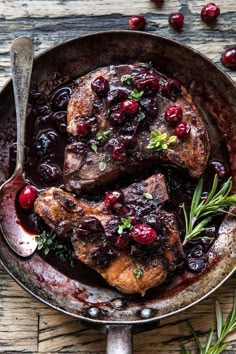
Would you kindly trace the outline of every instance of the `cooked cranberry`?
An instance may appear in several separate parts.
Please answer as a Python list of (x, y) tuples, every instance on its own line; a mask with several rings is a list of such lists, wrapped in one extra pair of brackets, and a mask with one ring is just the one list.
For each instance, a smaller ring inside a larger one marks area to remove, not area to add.
[(37, 192), (35, 188), (34, 187), (29, 185), (29, 186), (24, 187), (21, 191), (18, 198), (19, 204), (22, 209), (28, 210), (33, 209), (34, 203), (35, 200), (37, 196)]
[(39, 134), (37, 141), (34, 145), (34, 149), (35, 149), (37, 155), (41, 157), (46, 155), (52, 152), (53, 148), (57, 145), (58, 141), (58, 137), (56, 132), (55, 131), (51, 129), (52, 130), (45, 131)]
[(104, 267), (108, 265), (111, 261), (114, 256), (114, 252), (107, 246), (99, 246), (101, 247), (97, 247), (91, 254), (91, 258), (94, 264), (98, 267)]
[(191, 251), (191, 257), (198, 258), (202, 257), (204, 253), (203, 252), (203, 247), (200, 245), (198, 245), (194, 247)]
[(120, 190), (115, 190), (110, 192), (109, 192), (105, 195), (105, 199), (104, 200), (105, 204), (108, 209), (112, 209), (113, 205), (117, 203), (123, 203), (124, 201), (124, 195), (122, 191)]
[(112, 159), (116, 161), (120, 161), (120, 162), (125, 160), (126, 158), (126, 152), (125, 147), (123, 143), (120, 143), (113, 147), (111, 154), (112, 158)]
[(111, 110), (110, 116), (110, 120), (115, 124), (122, 124), (125, 120), (126, 119), (125, 115), (119, 108), (115, 107), (115, 108)]
[(110, 106), (116, 103), (118, 103), (122, 101), (127, 99), (128, 97), (128, 93), (126, 91), (119, 89), (115, 89), (110, 91), (109, 92), (107, 96), (106, 101), (106, 102), (108, 106)]
[(155, 230), (151, 227), (149, 225), (143, 224), (136, 224), (130, 232), (130, 236), (137, 242), (140, 244), (147, 245), (148, 245), (154, 242), (157, 238), (157, 234)]
[(190, 131), (190, 127), (187, 122), (183, 121), (182, 122), (178, 124), (175, 128), (174, 132), (176, 136), (180, 139), (184, 138), (189, 132)]
[(65, 111), (67, 108), (68, 103), (72, 92), (71, 88), (67, 87), (65, 88), (61, 88), (57, 90), (54, 94), (52, 98), (52, 108), (56, 111)]
[(232, 47), (227, 49), (226, 49), (223, 54), (221, 58), (223, 65), (227, 66), (225, 67), (236, 68), (236, 47)]
[(123, 136), (123, 139), (122, 139), (125, 146), (128, 150), (132, 150), (136, 148), (137, 144), (137, 140), (138, 141), (136, 137), (131, 135), (126, 135), (128, 136)]
[(176, 99), (176, 98), (181, 92), (181, 86), (180, 82), (176, 79), (170, 78), (163, 84), (162, 88), (162, 92), (163, 96), (168, 97), (166, 98)]
[(61, 111), (54, 113), (51, 119), (52, 119), (52, 122), (55, 123), (56, 127), (58, 128), (59, 132), (63, 133), (66, 132), (66, 122), (67, 112)]
[(31, 213), (28, 218), (28, 221), (30, 229), (36, 233), (40, 234), (41, 233), (42, 233), (44, 229), (44, 225), (42, 220), (37, 214), (33, 213)]
[(129, 99), (127, 100), (123, 101), (120, 103), (120, 107), (121, 113), (122, 111), (125, 115), (129, 115), (132, 116), (137, 114), (139, 110), (139, 106), (137, 102), (137, 101)]
[[(137, 217), (135, 216), (128, 216), (130, 217), (130, 221), (132, 225), (134, 225), (138, 224), (139, 221)], [(128, 211), (127, 215), (130, 215)]]
[(118, 235), (117, 230), (118, 232), (118, 227), (120, 223), (120, 218), (118, 217), (114, 217), (108, 221), (105, 226), (105, 234), (106, 238), (114, 238), (116, 239)]
[(92, 237), (96, 236), (100, 233), (103, 233), (104, 231), (103, 227), (99, 220), (98, 219), (94, 217), (88, 216), (89, 217), (84, 217), (79, 221), (78, 225), (74, 228), (73, 233), (73, 237), (76, 238)]
[(50, 165), (46, 163), (42, 163), (39, 167), (39, 170), (40, 180), (46, 183), (54, 182), (58, 180), (60, 178), (61, 174), (60, 170), (59, 169), (56, 165), (50, 164)]
[(50, 109), (48, 105), (44, 105), (44, 106), (35, 107), (35, 111), (34, 109), (32, 110), (33, 114), (37, 117), (41, 125), (44, 125), (48, 123), (49, 122), (52, 115), (51, 109)]
[(218, 161), (212, 161), (211, 160), (210, 165), (213, 169), (216, 174), (217, 174), (220, 179), (224, 179), (227, 175), (227, 171), (225, 166), (222, 162)]
[(71, 144), (66, 148), (66, 152), (69, 153), (71, 153), (80, 155), (85, 153), (86, 151), (86, 144), (85, 144), (81, 142), (76, 142)]
[(144, 29), (145, 25), (146, 22), (144, 17), (143, 16), (135, 15), (131, 17), (130, 16), (129, 23), (129, 27), (133, 30), (140, 30)]
[(158, 92), (159, 88), (159, 81), (157, 77), (153, 74), (149, 72), (144, 72), (144, 73), (136, 75), (133, 80), (134, 86), (137, 90), (142, 91), (144, 91), (145, 94), (152, 94)]
[(174, 105), (168, 107), (165, 112), (165, 118), (168, 123), (172, 124), (176, 124), (180, 122), (182, 118), (183, 114), (182, 108), (178, 106)]
[(169, 16), (169, 24), (174, 28), (178, 30), (179, 29), (181, 29), (184, 23), (184, 15), (180, 13), (174, 13)]
[(107, 150), (112, 151), (112, 150), (114, 147), (115, 146), (119, 144), (119, 140), (116, 138), (113, 138), (109, 139), (105, 147), (106, 147)]
[(151, 214), (145, 217), (144, 218), (145, 223), (152, 227), (157, 231), (159, 231), (161, 228), (161, 222), (160, 218), (156, 215), (155, 214)]
[(77, 132), (77, 134), (81, 136), (82, 137), (86, 137), (90, 132), (91, 128), (89, 124), (90, 123), (88, 123), (84, 121), (79, 121), (77, 124), (76, 128)]
[(62, 238), (66, 239), (67, 238), (71, 237), (72, 227), (72, 222), (69, 220), (64, 220), (60, 222), (59, 223), (56, 228), (56, 234)]
[(206, 260), (201, 258), (196, 258), (188, 257), (187, 260), (187, 265), (190, 271), (198, 273), (199, 272), (200, 272), (205, 268), (206, 264)]
[(156, 118), (158, 113), (159, 108), (158, 106), (158, 102), (156, 98), (154, 97), (145, 97), (140, 100), (140, 105), (147, 114), (152, 118)]
[(123, 204), (117, 203), (116, 204), (115, 203), (113, 207), (113, 211), (117, 216), (124, 217), (128, 217), (129, 215), (128, 216), (129, 211), (130, 211), (128, 207), (124, 206)]
[(102, 76), (98, 76), (91, 84), (92, 90), (99, 96), (105, 97), (109, 90), (109, 83), (107, 79)]
[(124, 234), (119, 235), (115, 243), (115, 246), (119, 249), (124, 249), (128, 247), (130, 239), (129, 241), (129, 237), (127, 237), (127, 236), (124, 232)]
[(201, 16), (202, 20), (206, 22), (213, 21), (220, 15), (220, 9), (216, 4), (212, 3), (208, 3), (202, 8), (201, 12)]

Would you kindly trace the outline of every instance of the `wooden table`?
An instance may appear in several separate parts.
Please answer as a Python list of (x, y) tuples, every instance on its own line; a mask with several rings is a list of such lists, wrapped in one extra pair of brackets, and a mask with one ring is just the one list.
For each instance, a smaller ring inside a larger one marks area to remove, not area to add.
[[(221, 7), (221, 14), (215, 26), (209, 27), (201, 21), (199, 14), (202, 7), (208, 1), (200, 0), (164, 0), (161, 6), (156, 5), (148, 0), (129, 1), (125, 0), (10, 0), (0, 0), (0, 85), (3, 85), (10, 75), (9, 48), (12, 41), (18, 36), (24, 35), (33, 37), (37, 53), (53, 45), (82, 34), (101, 30), (120, 29), (127, 29), (129, 16), (135, 14), (143, 14), (147, 21), (146, 31), (169, 37), (189, 45), (200, 51), (221, 66), (220, 57), (223, 49), (231, 45), (236, 45), (236, 0), (218, 0), (217, 4)], [(81, 327), (78, 321), (72, 318), (58, 313), (35, 300), (11, 280), (4, 270), (0, 266), (0, 353), (49, 353), (53, 352), (74, 353), (103, 353), (105, 349), (105, 335)], [(156, 353), (179, 353), (181, 344), (187, 344), (191, 348), (195, 348), (195, 343), (186, 324), (186, 319), (190, 320), (193, 326), (203, 338), (207, 330), (211, 327), (215, 327), (214, 306), (215, 297), (221, 302), (225, 315), (229, 312), (232, 306), (233, 292), (236, 287), (236, 280), (235, 275), (209, 298), (193, 308), (178, 315), (162, 321), (161, 328), (134, 336), (134, 352), (139, 354)], [(177, 33), (168, 26), (168, 14), (179, 11), (185, 15), (185, 23), (183, 31)], [(236, 353), (236, 332), (230, 339), (228, 353)], [(236, 79), (236, 73), (225, 69), (232, 78)]]

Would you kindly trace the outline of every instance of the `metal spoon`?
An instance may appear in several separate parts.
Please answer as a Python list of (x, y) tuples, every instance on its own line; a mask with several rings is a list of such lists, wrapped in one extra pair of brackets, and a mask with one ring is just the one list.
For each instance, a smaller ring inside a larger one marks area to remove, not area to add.
[(13, 43), (11, 47), (10, 52), (13, 85), (15, 101), (17, 126), (17, 155), (16, 168), (13, 176), (4, 183), (0, 188), (0, 224), (1, 230), (6, 241), (15, 253), (22, 257), (30, 256), (35, 250), (37, 246), (35, 235), (29, 234), (22, 226), (17, 216), (15, 202), (19, 192), (27, 183), (24, 178), (23, 170), (24, 156), (25, 128), (27, 104), (28, 100), (31, 74), (33, 61), (33, 44), (30, 38), (22, 37), (18, 37)]

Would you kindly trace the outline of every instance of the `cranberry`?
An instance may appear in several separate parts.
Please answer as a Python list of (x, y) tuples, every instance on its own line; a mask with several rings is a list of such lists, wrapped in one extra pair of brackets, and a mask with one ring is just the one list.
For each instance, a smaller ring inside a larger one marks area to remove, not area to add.
[(126, 119), (125, 115), (120, 109), (116, 107), (116, 108), (111, 110), (110, 118), (113, 123), (116, 124), (122, 124), (125, 120)]
[(138, 141), (136, 137), (131, 135), (126, 135), (128, 136), (124, 136), (123, 139), (122, 139), (125, 146), (128, 150), (132, 150), (136, 148), (137, 144), (137, 140)]
[(119, 203), (123, 203), (124, 201), (124, 195), (122, 191), (120, 190), (113, 190), (115, 191), (108, 192), (105, 197), (104, 201), (107, 208), (111, 210), (114, 205), (114, 204)]
[(126, 115), (132, 116), (137, 114), (139, 110), (139, 106), (137, 102), (137, 101), (129, 99), (128, 100), (122, 101), (120, 104), (120, 108), (121, 112), (125, 114)]
[(52, 164), (50, 165), (46, 163), (42, 163), (39, 167), (39, 170), (40, 180), (46, 183), (54, 182), (60, 179), (61, 173), (58, 167), (57, 166)]
[(89, 216), (81, 219), (76, 227), (73, 232), (73, 236), (76, 240), (76, 238), (93, 237), (99, 234), (104, 232), (103, 226), (102, 225), (98, 219), (94, 217)]
[(154, 97), (145, 97), (140, 100), (140, 105), (147, 114), (152, 118), (156, 118), (158, 114), (159, 107), (158, 106), (158, 102), (156, 98)]
[(157, 231), (159, 231), (161, 228), (161, 221), (160, 219), (157, 215), (151, 214), (145, 217), (144, 218), (145, 223), (152, 227), (153, 228)]
[(176, 124), (180, 122), (182, 118), (183, 114), (182, 108), (178, 106), (174, 105), (168, 107), (165, 112), (165, 118), (168, 123), (172, 124)]
[(226, 49), (223, 54), (221, 58), (222, 62), (224, 66), (232, 68), (236, 68), (236, 47), (232, 47), (227, 49)]
[(108, 221), (105, 226), (105, 234), (106, 238), (114, 238), (116, 239), (118, 235), (117, 233), (118, 227), (120, 223), (120, 218), (118, 217), (114, 217)]
[(59, 132), (64, 133), (66, 132), (66, 126), (67, 128), (66, 122), (67, 112), (61, 111), (59, 112), (54, 113), (52, 117), (52, 121), (56, 126), (58, 128)]
[(191, 257), (198, 258), (202, 257), (203, 255), (203, 247), (200, 245), (198, 245), (194, 247), (191, 252)]
[(65, 111), (67, 108), (68, 103), (72, 92), (71, 88), (67, 87), (65, 88), (61, 88), (57, 90), (54, 94), (52, 98), (52, 108), (56, 111)]
[(184, 23), (184, 15), (180, 13), (174, 13), (169, 16), (169, 23), (173, 28), (177, 29), (177, 30), (182, 28)]
[(162, 95), (168, 98), (175, 99), (181, 92), (181, 86), (180, 82), (176, 79), (170, 78), (163, 84), (162, 89)]
[(222, 162), (218, 161), (212, 161), (211, 160), (210, 165), (213, 169), (216, 174), (217, 174), (220, 179), (225, 179), (227, 175), (227, 171), (225, 166)]
[(102, 76), (98, 76), (91, 84), (92, 89), (98, 96), (105, 97), (109, 90), (109, 83), (107, 79)]
[(130, 17), (129, 21), (129, 25), (130, 29), (135, 30), (140, 30), (144, 29), (146, 22), (144, 17), (143, 16), (135, 15), (131, 17)]
[(206, 260), (201, 258), (196, 258), (188, 257), (187, 260), (187, 265), (190, 271), (195, 272), (193, 273), (198, 273), (202, 271), (205, 268), (206, 264)]
[(120, 249), (124, 249), (128, 247), (129, 243), (129, 239), (125, 233), (123, 234), (118, 236), (118, 237), (115, 243), (115, 246)]
[(28, 221), (30, 229), (32, 229), (32, 231), (39, 234), (42, 233), (45, 228), (42, 220), (37, 214), (33, 213), (31, 213), (28, 218)]
[(208, 3), (202, 8), (201, 13), (201, 17), (204, 22), (208, 22), (213, 21), (220, 15), (220, 9), (216, 4), (212, 3)]
[(18, 198), (20, 207), (23, 209), (28, 210), (33, 209), (34, 203), (35, 200), (37, 196), (37, 192), (35, 188), (34, 187), (29, 185), (29, 186), (24, 187), (21, 191)]
[(134, 86), (137, 90), (142, 91), (144, 91), (145, 94), (152, 94), (158, 92), (159, 88), (159, 81), (157, 77), (153, 74), (149, 72), (144, 72), (144, 73), (136, 75), (133, 80)]
[(157, 234), (155, 230), (151, 227), (149, 225), (143, 224), (138, 224), (134, 226), (130, 233), (130, 235), (137, 243), (145, 245), (148, 245), (154, 242), (157, 238)]
[(113, 205), (113, 211), (116, 215), (121, 217), (125, 217), (129, 216), (129, 211), (130, 211), (128, 207), (124, 206), (123, 204), (117, 203)]
[(117, 145), (113, 147), (111, 154), (113, 160), (118, 161), (120, 162), (125, 160), (126, 158), (126, 152), (125, 147), (123, 143), (121, 143), (117, 144)]
[(81, 136), (82, 137), (86, 137), (90, 132), (91, 128), (89, 124), (90, 123), (88, 123), (84, 121), (79, 121), (77, 124), (76, 128), (77, 132), (77, 134)]
[(42, 157), (52, 152), (54, 146), (55, 147), (56, 146), (58, 142), (58, 138), (57, 134), (54, 130), (50, 129), (52, 130), (45, 131), (39, 134), (37, 141), (34, 145), (34, 148), (38, 156)]
[(187, 122), (183, 121), (182, 122), (178, 124), (175, 128), (174, 132), (176, 136), (180, 139), (184, 138), (189, 132), (190, 130), (190, 128)]
[(93, 262), (97, 267), (101, 268), (107, 266), (111, 261), (114, 256), (114, 252), (107, 246), (99, 246), (101, 247), (97, 247), (91, 254), (91, 258)]
[(111, 90), (108, 94), (106, 100), (107, 105), (110, 106), (113, 104), (118, 103), (122, 101), (127, 99), (128, 97), (128, 93), (126, 91), (119, 89), (113, 89), (115, 90)]
[(38, 117), (40, 124), (44, 125), (48, 123), (49, 122), (52, 115), (52, 113), (48, 105), (43, 105), (45, 106), (35, 107), (32, 109), (32, 113), (37, 117)]

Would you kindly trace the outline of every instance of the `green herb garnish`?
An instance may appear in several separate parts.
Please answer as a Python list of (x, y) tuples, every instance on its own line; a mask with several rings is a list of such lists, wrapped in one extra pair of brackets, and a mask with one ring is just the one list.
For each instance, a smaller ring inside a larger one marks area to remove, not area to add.
[(136, 100), (137, 101), (141, 99), (144, 93), (144, 91), (139, 92), (137, 89), (134, 89), (134, 91), (133, 89), (128, 97), (130, 99)]
[(158, 131), (152, 131), (150, 135), (150, 138), (149, 143), (147, 147), (147, 149), (154, 149), (158, 151), (165, 150), (169, 148), (167, 147), (171, 144), (176, 142), (177, 138), (176, 136), (169, 136), (171, 137), (167, 138), (167, 133), (161, 133), (160, 130), (156, 130)]
[[(236, 330), (236, 292), (235, 292), (233, 308), (224, 322), (221, 307), (218, 301), (216, 301), (216, 316), (217, 328), (216, 335), (217, 333), (217, 338), (214, 344), (212, 342), (214, 331), (211, 329), (209, 330), (204, 347), (201, 343), (199, 339), (197, 334), (189, 323), (189, 326), (194, 336), (197, 343), (198, 349), (198, 354), (221, 354), (225, 350), (228, 345), (227, 343), (224, 343), (225, 338), (230, 334)], [(191, 354), (191, 351), (182, 346), (181, 354)]]
[(143, 270), (139, 267), (137, 267), (137, 268), (133, 270), (133, 273), (137, 279), (140, 279), (143, 275)]
[(99, 142), (103, 143), (108, 140), (108, 138), (112, 136), (114, 134), (110, 131), (99, 131), (96, 136), (96, 138)]
[(145, 193), (143, 194), (145, 198), (150, 200), (154, 198), (153, 197), (152, 194), (148, 193)]
[(101, 239), (103, 243), (104, 246), (106, 246), (109, 242), (104, 234), (101, 234)]
[(211, 190), (206, 199), (200, 200), (203, 192), (203, 178), (200, 179), (198, 183), (194, 192), (190, 209), (189, 216), (187, 212), (184, 204), (183, 209), (185, 221), (185, 229), (186, 235), (183, 244), (196, 238), (203, 232), (207, 229), (206, 226), (211, 221), (211, 217), (216, 215), (220, 213), (230, 213), (223, 208), (231, 206), (236, 206), (236, 194), (230, 195), (232, 188), (232, 180), (231, 176), (223, 185), (222, 188), (217, 192), (219, 183), (217, 174), (215, 174), (213, 184)]
[(91, 147), (91, 150), (95, 152), (97, 155), (98, 148), (96, 144), (92, 143), (90, 147)]
[(126, 74), (128, 75), (124, 75), (121, 77), (121, 81), (122, 85), (131, 85), (132, 81), (132, 79), (131, 75), (130, 75)]
[(118, 234), (122, 234), (124, 230), (130, 230), (134, 227), (133, 226), (131, 223), (131, 218), (129, 217), (127, 218), (121, 218), (121, 223), (118, 227)]

